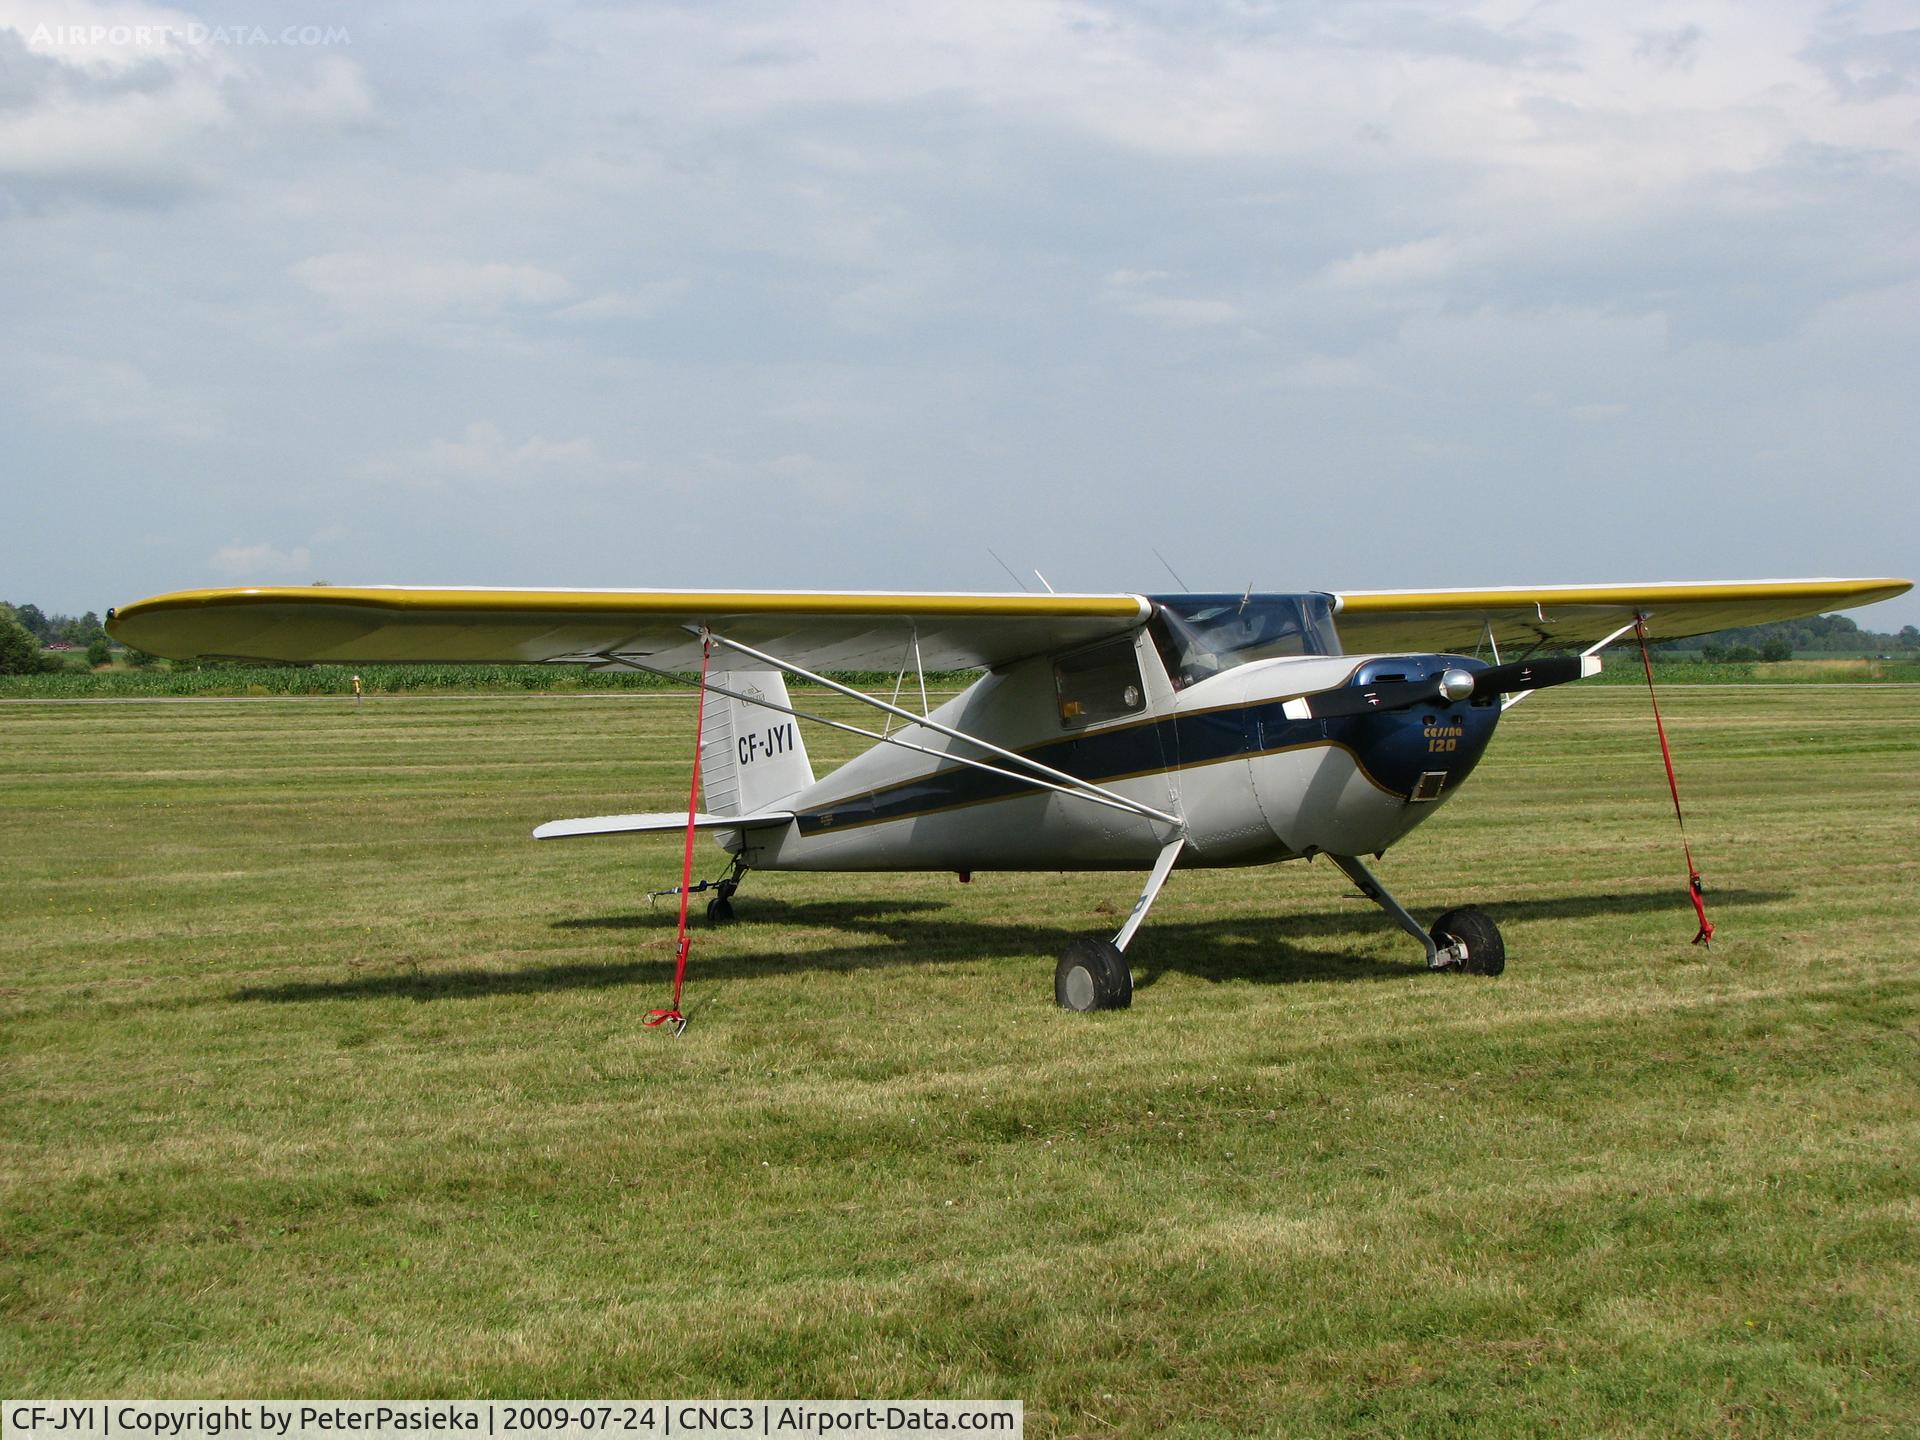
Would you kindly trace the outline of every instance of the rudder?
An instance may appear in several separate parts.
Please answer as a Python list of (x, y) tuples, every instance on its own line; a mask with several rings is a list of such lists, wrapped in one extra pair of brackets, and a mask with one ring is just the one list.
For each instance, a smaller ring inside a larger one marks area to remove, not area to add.
[(777, 671), (731, 671), (710, 674), (709, 685), (748, 697), (745, 701), (717, 693), (709, 693), (702, 739), (701, 770), (706, 812), (723, 816), (747, 815), (775, 808), (813, 783), (814, 777), (797, 718), (753, 701), (757, 699), (785, 706), (790, 703), (783, 675)]

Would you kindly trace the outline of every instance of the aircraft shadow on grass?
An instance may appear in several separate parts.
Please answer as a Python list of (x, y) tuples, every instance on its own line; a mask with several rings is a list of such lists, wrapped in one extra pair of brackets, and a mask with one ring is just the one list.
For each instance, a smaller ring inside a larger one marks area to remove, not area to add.
[[(741, 921), (695, 949), (689, 977), (703, 980), (746, 979), (803, 970), (842, 971), (973, 962), (1013, 954), (1057, 955), (1071, 938), (1100, 929), (1097, 923), (1066, 928), (1013, 921), (985, 923), (954, 920), (944, 902), (920, 899), (796, 903), (744, 895), (737, 903)], [(1269, 984), (1401, 979), (1426, 972), (1411, 942), (1357, 894), (1348, 907), (1148, 925), (1129, 949), (1139, 990), (1168, 973), (1182, 973), (1212, 983), (1239, 981)], [(282, 1003), (392, 998), (439, 999), (667, 984), (673, 972), (674, 909), (561, 919), (550, 926), (558, 931), (633, 930), (658, 935), (645, 954), (634, 958), (535, 964), (512, 969), (399, 970), (334, 980), (245, 987), (229, 993), (231, 999)], [(1492, 902), (1488, 907), (1502, 923), (1670, 912), (1681, 930), (1693, 919), (1683, 897), (1666, 887), (1655, 891)], [(761, 925), (852, 933), (859, 941), (796, 954), (722, 953), (710, 940), (723, 933), (750, 937)], [(1371, 933), (1405, 947), (1406, 958), (1391, 961), (1322, 947), (1327, 938)], [(1785, 891), (1714, 890), (1711, 904), (1734, 909), (1785, 899)]]

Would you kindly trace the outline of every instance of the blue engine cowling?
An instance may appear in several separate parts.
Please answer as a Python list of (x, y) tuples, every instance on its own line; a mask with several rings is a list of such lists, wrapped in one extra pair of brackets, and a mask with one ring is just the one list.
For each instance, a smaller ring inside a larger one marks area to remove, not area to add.
[[(1497, 694), (1450, 702), (1437, 694), (1414, 705), (1329, 720), (1330, 734), (1344, 742), (1377, 784), (1414, 802), (1435, 801), (1468, 778), (1488, 745), (1502, 712)], [(1485, 663), (1459, 656), (1432, 654), (1376, 658), (1359, 667), (1348, 687), (1361, 692), (1398, 683), (1436, 682), (1449, 668), (1475, 674), (1490, 668)]]

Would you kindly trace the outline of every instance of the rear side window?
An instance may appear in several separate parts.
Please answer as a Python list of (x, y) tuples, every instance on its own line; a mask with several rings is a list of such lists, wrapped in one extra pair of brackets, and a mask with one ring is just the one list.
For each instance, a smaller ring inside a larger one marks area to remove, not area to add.
[(1062, 726), (1072, 728), (1120, 718), (1142, 711), (1145, 701), (1133, 638), (1129, 637), (1104, 643), (1059, 659), (1055, 665), (1056, 697)]

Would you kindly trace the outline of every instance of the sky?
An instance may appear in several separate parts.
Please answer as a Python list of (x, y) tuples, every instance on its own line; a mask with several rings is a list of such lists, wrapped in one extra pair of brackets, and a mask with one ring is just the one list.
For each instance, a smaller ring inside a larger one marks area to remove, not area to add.
[[(256, 583), (1007, 589), (1037, 568), (1059, 590), (1311, 589), (1920, 573), (1920, 11), (1904, 3), (1054, 3), (420, 4), (253, 3), (216, 9), (0, 0), (0, 597), (78, 614), (174, 588)], [(1871, 629), (1920, 622), (1913, 596), (1855, 613)]]

